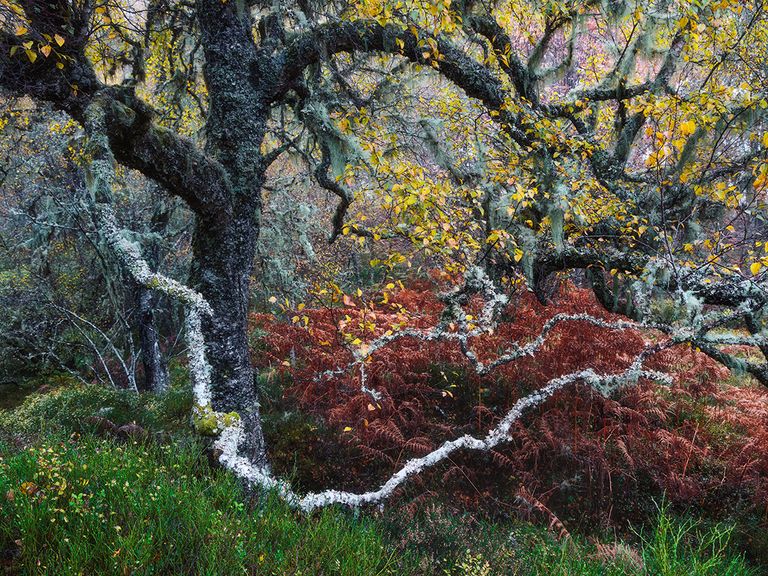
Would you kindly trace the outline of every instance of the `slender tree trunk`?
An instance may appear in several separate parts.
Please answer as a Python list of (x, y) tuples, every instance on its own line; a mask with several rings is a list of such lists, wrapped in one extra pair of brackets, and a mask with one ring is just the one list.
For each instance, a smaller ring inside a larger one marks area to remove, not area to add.
[[(143, 379), (138, 382), (139, 392), (149, 391), (159, 394), (166, 392), (170, 384), (170, 380), (166, 356), (161, 352), (159, 334), (155, 309), (158, 303), (159, 294), (137, 283), (135, 294), (138, 313), (136, 322), (143, 370)], [(155, 204), (151, 220), (150, 231), (162, 237), (167, 231), (170, 215), (168, 203), (163, 200)], [(145, 258), (152, 268), (157, 269), (160, 262), (160, 248), (157, 241), (151, 241), (145, 248)]]
[(139, 383), (139, 392), (150, 391), (156, 393), (162, 393), (168, 390), (169, 384), (169, 376), (166, 359), (160, 348), (158, 330), (157, 332), (154, 310), (157, 300), (152, 291), (142, 286), (138, 286), (136, 290), (136, 296), (138, 311), (137, 320), (139, 341), (143, 370), (143, 378)]

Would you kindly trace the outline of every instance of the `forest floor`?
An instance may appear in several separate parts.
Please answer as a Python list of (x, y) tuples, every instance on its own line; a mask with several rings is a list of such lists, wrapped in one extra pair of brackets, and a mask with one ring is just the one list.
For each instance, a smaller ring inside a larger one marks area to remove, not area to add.
[(23, 401), (34, 389), (12, 383), (0, 384), (0, 410), (7, 410), (12, 409), (20, 405)]
[[(492, 518), (485, 512), (451, 506), (450, 494), (428, 500), (414, 508), (404, 501), (395, 501), (381, 511), (330, 509), (305, 517), (291, 510), (272, 495), (247, 495), (232, 475), (210, 465), (202, 441), (190, 433), (188, 423), (191, 395), (187, 388), (177, 385), (163, 398), (64, 383), (53, 390), (32, 394), (18, 407), (0, 412), (0, 574), (101, 575), (201, 574), (330, 575), (418, 574), (423, 575), (573, 575), (748, 576), (768, 573), (754, 561), (745, 559), (740, 534), (757, 527), (711, 521), (692, 510), (681, 510), (659, 500), (651, 521), (620, 534), (608, 531), (560, 532), (547, 529), (547, 523), (530, 523), (517, 518)], [(106, 418), (117, 426), (132, 423), (141, 427), (114, 435), (102, 425)]]

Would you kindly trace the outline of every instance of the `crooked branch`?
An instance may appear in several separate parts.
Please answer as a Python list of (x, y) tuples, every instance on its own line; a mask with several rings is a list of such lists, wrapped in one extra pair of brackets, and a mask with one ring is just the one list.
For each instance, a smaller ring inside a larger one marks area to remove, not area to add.
[(201, 315), (212, 315), (211, 307), (200, 294), (177, 281), (152, 271), (141, 255), (140, 246), (128, 239), (119, 226), (111, 202), (115, 176), (114, 171), (115, 160), (111, 150), (106, 129), (106, 112), (101, 98), (97, 95), (85, 111), (85, 128), (91, 160), (86, 170), (86, 186), (90, 194), (99, 234), (103, 237), (107, 245), (118, 258), (124, 268), (137, 283), (147, 288), (159, 291), (186, 305), (186, 333), (188, 348), (190, 372), (196, 401), (202, 405), (210, 404), (210, 386), (211, 368), (207, 360), (201, 326)]

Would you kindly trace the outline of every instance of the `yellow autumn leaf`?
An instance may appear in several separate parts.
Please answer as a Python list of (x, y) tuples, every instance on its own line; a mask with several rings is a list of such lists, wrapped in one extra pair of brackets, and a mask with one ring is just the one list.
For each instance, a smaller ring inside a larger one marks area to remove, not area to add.
[(40, 48), (40, 52), (46, 57), (48, 57), (52, 50), (50, 45), (45, 45)]
[(690, 135), (694, 133), (696, 129), (696, 123), (692, 120), (688, 120), (690, 121), (683, 122), (680, 127), (681, 133), (686, 136)]
[(348, 426), (346, 426), (345, 428), (344, 426), (343, 432), (348, 432), (352, 431), (352, 427)]
[(59, 34), (55, 34), (54, 37), (54, 39), (57, 44), (57, 45), (61, 47), (65, 43), (65, 39), (60, 35)]
[(753, 262), (750, 267), (750, 271), (752, 275), (757, 275), (760, 271), (762, 267), (762, 266), (761, 262)]

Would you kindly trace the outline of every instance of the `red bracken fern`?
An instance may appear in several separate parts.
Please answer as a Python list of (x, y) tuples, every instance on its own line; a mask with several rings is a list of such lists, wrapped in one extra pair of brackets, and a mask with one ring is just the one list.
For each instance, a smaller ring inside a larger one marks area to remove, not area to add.
[[(768, 446), (768, 395), (758, 388), (728, 384), (728, 370), (687, 346), (678, 346), (655, 354), (647, 367), (672, 374), (675, 383), (669, 387), (643, 382), (608, 399), (583, 386), (558, 394), (522, 424), (514, 426), (510, 443), (488, 455), (466, 456), (443, 471), (441, 478), (466, 499), (490, 495), (512, 503), (521, 488), (565, 518), (569, 513), (634, 514), (631, 492), (664, 490), (671, 500), (706, 504), (713, 494), (748, 493), (754, 504), (764, 508), (768, 502), (768, 458), (760, 446)], [(363, 343), (406, 321), (403, 310), (419, 310), (407, 317), (408, 326), (426, 330), (437, 324), (443, 305), (429, 288), (419, 287), (397, 291), (385, 306), (373, 309), (355, 305), (349, 298), (344, 308), (302, 310), (308, 321), (288, 324), (266, 314), (253, 315), (252, 324), (265, 331), (264, 351), (257, 359), (262, 368), (288, 372), (293, 383), (285, 391), (285, 399), (340, 433), (340, 441), (357, 452), (338, 481), (349, 487), (366, 485), (410, 457), (426, 454), (441, 442), (463, 433), (484, 434), (520, 397), (560, 375), (588, 368), (604, 374), (624, 370), (654, 335), (636, 329), (608, 330), (578, 320), (556, 325), (537, 354), (521, 358), (481, 377), (475, 374), (456, 342), (400, 339), (377, 351), (365, 363), (366, 385), (381, 394), (377, 400), (361, 390), (360, 371), (329, 373), (350, 364), (354, 357), (340, 335), (340, 328)], [(602, 309), (589, 291), (568, 286), (546, 307), (527, 293), (520, 295), (505, 310), (504, 319), (493, 332), (469, 341), (481, 362), (492, 361), (513, 342), (524, 344), (539, 335), (543, 325), (556, 314), (586, 313), (609, 321), (619, 318)], [(482, 305), (477, 301), (467, 306), (468, 313)]]

